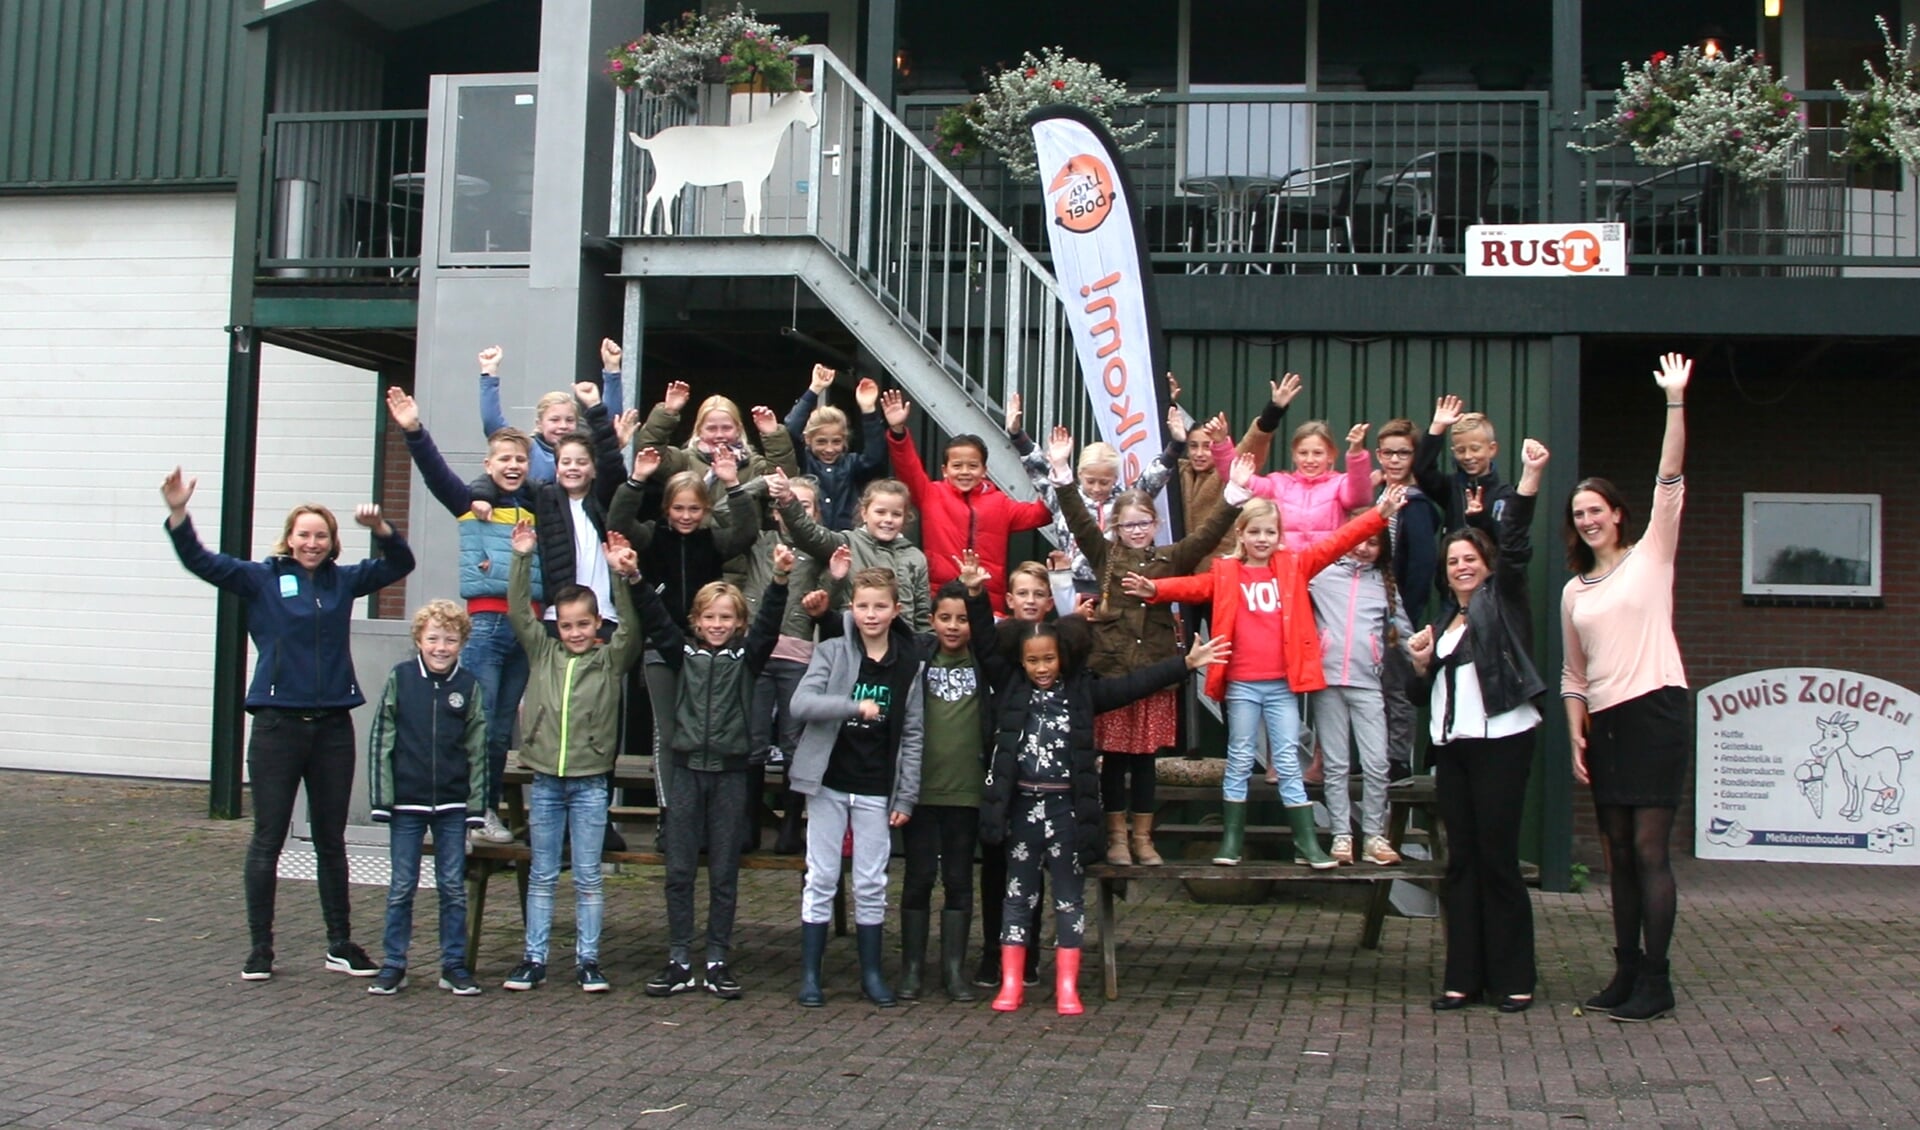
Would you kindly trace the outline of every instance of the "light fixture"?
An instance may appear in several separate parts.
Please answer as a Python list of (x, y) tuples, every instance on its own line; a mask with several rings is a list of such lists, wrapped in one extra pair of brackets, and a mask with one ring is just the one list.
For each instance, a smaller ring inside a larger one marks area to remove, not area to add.
[(895, 72), (902, 77), (911, 77), (913, 70), (913, 57), (911, 51), (903, 46), (896, 50), (894, 57)]
[(1699, 41), (1697, 45), (1702, 55), (1708, 58), (1722, 57), (1723, 51), (1720, 39), (1709, 36)]
[(1766, 18), (1779, 18), (1782, 14), (1782, 0), (1764, 0), (1763, 13)]

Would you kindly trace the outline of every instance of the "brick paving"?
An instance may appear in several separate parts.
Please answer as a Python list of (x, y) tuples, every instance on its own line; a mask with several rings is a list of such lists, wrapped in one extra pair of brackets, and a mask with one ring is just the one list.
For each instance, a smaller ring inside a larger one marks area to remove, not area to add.
[[(603, 963), (616, 991), (590, 998), (561, 980), (531, 994), (507, 994), (496, 987), (519, 950), (510, 883), (497, 894), (479, 969), (486, 995), (458, 1000), (421, 982), (390, 1000), (320, 966), (324, 937), (311, 883), (282, 882), (278, 973), (266, 984), (238, 980), (246, 942), (239, 873), (248, 825), (205, 820), (202, 787), (0, 772), (0, 1124), (21, 1126), (240, 1127), (419, 1125), (470, 1127), (677, 1126), (1492, 1126), (1844, 1127), (1913, 1125), (1920, 1110), (1916, 877), (1905, 869), (1685, 863), (1676, 965), (1679, 1018), (1633, 1027), (1573, 1014), (1573, 1002), (1605, 980), (1607, 920), (1603, 893), (1536, 894), (1543, 998), (1527, 1015), (1429, 1012), (1441, 958), (1436, 922), (1390, 919), (1381, 951), (1358, 951), (1358, 892), (1318, 889), (1256, 907), (1193, 906), (1173, 884), (1153, 884), (1121, 911), (1123, 1000), (1104, 1002), (1093, 977), (1084, 1018), (1057, 1018), (1043, 989), (1036, 1007), (1010, 1017), (940, 999), (881, 1012), (857, 1000), (851, 938), (829, 949), (829, 1007), (797, 1008), (797, 877), (783, 873), (745, 874), (734, 966), (749, 994), (733, 1004), (698, 995), (654, 1002), (639, 987), (664, 957), (664, 908), (656, 871), (612, 877)], [(354, 887), (358, 939), (377, 949), (384, 892)], [(415, 967), (433, 969), (431, 892), (422, 891)], [(571, 946), (570, 899), (563, 881), (555, 953)]]

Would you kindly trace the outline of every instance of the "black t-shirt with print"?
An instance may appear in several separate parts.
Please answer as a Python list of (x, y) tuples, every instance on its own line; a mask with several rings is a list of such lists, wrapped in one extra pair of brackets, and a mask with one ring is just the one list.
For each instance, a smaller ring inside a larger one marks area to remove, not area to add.
[(854, 699), (876, 701), (881, 709), (878, 716), (871, 719), (855, 717), (843, 722), (822, 781), (824, 787), (849, 794), (887, 797), (891, 795), (894, 767), (890, 740), (892, 711), (897, 707), (892, 701), (892, 666), (898, 659), (895, 648), (890, 647), (886, 657), (877, 661), (863, 654), (853, 693)]

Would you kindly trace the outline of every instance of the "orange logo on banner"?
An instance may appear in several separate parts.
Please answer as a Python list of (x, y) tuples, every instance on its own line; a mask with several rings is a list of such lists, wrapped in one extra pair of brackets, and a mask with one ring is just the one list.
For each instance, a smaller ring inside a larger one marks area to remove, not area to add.
[(1601, 245), (1597, 237), (1586, 230), (1576, 230), (1567, 234), (1561, 241), (1560, 260), (1565, 269), (1574, 273), (1583, 273), (1599, 265), (1601, 257)]
[(1113, 177), (1105, 162), (1091, 155), (1081, 154), (1069, 159), (1051, 181), (1048, 192), (1055, 195), (1054, 210), (1058, 224), (1080, 235), (1091, 232), (1102, 224), (1111, 212), (1114, 196)]

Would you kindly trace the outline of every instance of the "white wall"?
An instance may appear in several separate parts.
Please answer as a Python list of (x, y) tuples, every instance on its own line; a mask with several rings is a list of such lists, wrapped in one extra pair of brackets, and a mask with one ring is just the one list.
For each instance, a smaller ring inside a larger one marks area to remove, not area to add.
[[(208, 771), (214, 591), (181, 569), (161, 528), (160, 478), (177, 462), (200, 478), (192, 512), (207, 544), (217, 543), (234, 199), (225, 195), (0, 198), (0, 490), (11, 503), (0, 579), (0, 767), (205, 779)], [(290, 504), (309, 498), (346, 511), (371, 493), (374, 376), (285, 352), (264, 354), (254, 557), (269, 547)], [(353, 527), (342, 553), (364, 555), (365, 533)]]

